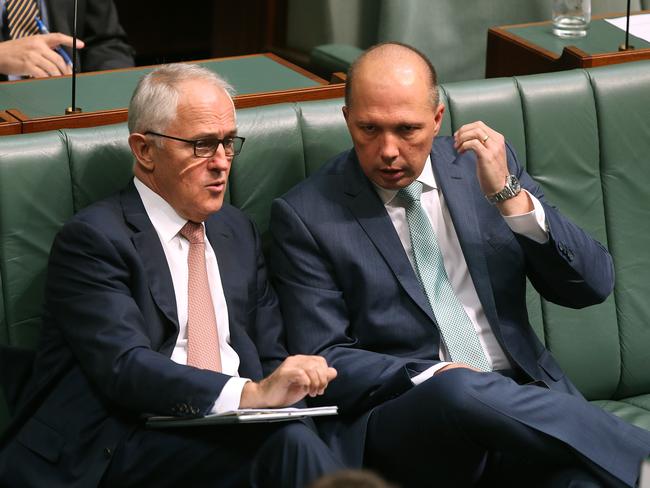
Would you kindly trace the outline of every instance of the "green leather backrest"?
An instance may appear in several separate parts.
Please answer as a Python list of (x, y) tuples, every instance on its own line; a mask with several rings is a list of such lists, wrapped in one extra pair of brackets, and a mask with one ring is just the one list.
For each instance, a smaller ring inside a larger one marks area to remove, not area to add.
[(235, 159), (232, 166), (229, 183), (231, 203), (245, 212), (253, 219), (266, 242), (266, 232), (270, 215), (270, 204), (273, 198), (281, 195), (298, 182), (305, 178), (305, 168), (302, 142), (298, 117), (293, 104), (279, 104), (237, 111), (238, 133), (246, 139), (242, 152)]
[(75, 212), (102, 198), (106, 197), (125, 186), (132, 176), (133, 157), (128, 144), (128, 131), (125, 124), (119, 124), (96, 128), (89, 128), (63, 131), (68, 145), (72, 191)]
[(73, 215), (72, 195), (66, 145), (59, 132), (48, 132), (33, 135), (11, 136), (0, 139), (0, 269), (4, 313), (0, 323), (0, 341), (6, 344), (33, 346), (38, 338), (46, 266), (52, 241), (60, 226)]
[[(534, 77), (522, 77), (517, 79), (522, 101), (528, 158), (528, 171), (542, 185), (548, 199), (603, 244), (607, 244), (600, 174), (600, 158), (597, 120), (593, 94), (588, 78), (582, 70)], [(611, 298), (603, 304), (582, 310), (573, 310), (543, 301), (543, 315), (546, 343), (574, 381), (588, 398), (609, 398), (615, 391), (620, 373), (620, 352), (614, 302)]]
[(298, 106), (304, 152), (305, 168), (308, 176), (315, 171), (324, 163), (344, 150), (352, 146), (352, 142), (343, 117), (342, 110), (344, 103), (343, 99), (328, 100), (299, 104)]
[(614, 257), (616, 276), (615, 300), (621, 359), (621, 375), (616, 397), (621, 397), (650, 392), (650, 234), (649, 230), (650, 211), (650, 62), (637, 62), (613, 66), (608, 69), (596, 69), (589, 72), (590, 82), (593, 88), (598, 119), (599, 143), (601, 155), (601, 180), (604, 202), (606, 228), (609, 247)]

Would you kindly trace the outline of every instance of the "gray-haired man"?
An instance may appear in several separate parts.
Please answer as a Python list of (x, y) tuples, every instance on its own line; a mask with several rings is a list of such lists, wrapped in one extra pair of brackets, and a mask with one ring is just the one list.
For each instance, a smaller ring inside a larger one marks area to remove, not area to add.
[(84, 209), (62, 228), (53, 246), (48, 270), (43, 335), (32, 378), (19, 418), (27, 419), (11, 428), (12, 435), (0, 450), (0, 479), (12, 486), (303, 486), (313, 479), (341, 466), (314, 432), (301, 422), (148, 431), (143, 427), (142, 414), (186, 416), (250, 407), (280, 407), (294, 404), (307, 395), (320, 395), (337, 373), (320, 356), (287, 356), (279, 338), (267, 331), (281, 329), (277, 299), (267, 280), (258, 234), (247, 217), (223, 201), (232, 158), (242, 149), (243, 139), (237, 136), (234, 106), (226, 83), (206, 69), (189, 65), (169, 65), (147, 75), (137, 86), (129, 110), (129, 143), (135, 157), (134, 180), (118, 194)]

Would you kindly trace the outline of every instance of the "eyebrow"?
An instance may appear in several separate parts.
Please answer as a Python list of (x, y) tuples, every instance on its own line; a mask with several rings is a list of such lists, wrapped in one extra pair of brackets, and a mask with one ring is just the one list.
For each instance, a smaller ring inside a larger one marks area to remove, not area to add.
[[(215, 134), (213, 133), (203, 133), (205, 134), (201, 134), (194, 137), (195, 140), (212, 139), (222, 139)], [(230, 131), (225, 134), (223, 138), (232, 137), (238, 136), (237, 135), (237, 129), (233, 129), (235, 130)]]

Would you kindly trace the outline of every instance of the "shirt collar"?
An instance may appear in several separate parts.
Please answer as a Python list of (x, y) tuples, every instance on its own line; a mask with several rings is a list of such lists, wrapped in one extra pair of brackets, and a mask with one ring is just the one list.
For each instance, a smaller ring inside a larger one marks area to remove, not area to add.
[(169, 242), (176, 236), (188, 220), (178, 215), (171, 205), (158, 194), (143, 183), (136, 177), (134, 177), (134, 184), (140, 196), (148, 216), (161, 239), (165, 242)]
[[(423, 193), (428, 191), (437, 189), (437, 185), (432, 167), (430, 154), (426, 160), (422, 171), (420, 175), (415, 179), (423, 184)], [(384, 205), (390, 204), (397, 194), (399, 190), (388, 189), (381, 187), (373, 182), (373, 184), (379, 197)]]

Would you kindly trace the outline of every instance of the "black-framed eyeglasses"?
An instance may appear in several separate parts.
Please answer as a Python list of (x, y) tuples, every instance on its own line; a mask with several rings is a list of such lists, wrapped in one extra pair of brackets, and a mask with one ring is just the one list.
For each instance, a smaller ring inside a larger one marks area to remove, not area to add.
[(244, 144), (245, 138), (236, 136), (228, 137), (222, 139), (214, 138), (209, 138), (190, 140), (163, 134), (151, 131), (146, 131), (144, 135), (151, 135), (184, 142), (193, 145), (194, 154), (196, 157), (207, 158), (214, 156), (220, 144), (223, 146), (226, 157), (233, 157), (239, 154)]

